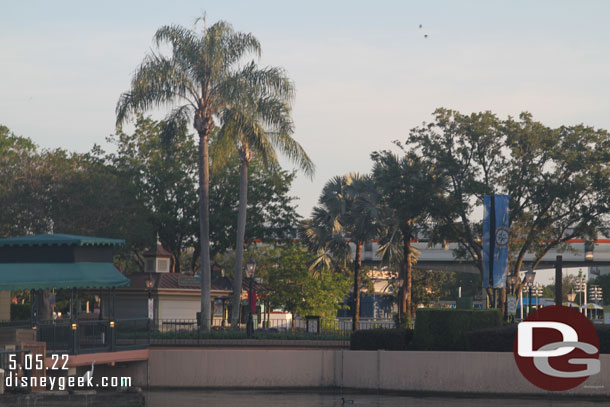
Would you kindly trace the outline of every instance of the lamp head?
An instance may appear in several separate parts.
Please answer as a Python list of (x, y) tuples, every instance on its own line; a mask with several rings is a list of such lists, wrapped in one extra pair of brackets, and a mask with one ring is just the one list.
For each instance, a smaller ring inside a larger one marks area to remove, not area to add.
[(248, 278), (253, 278), (257, 264), (255, 260), (254, 260), (251, 256), (246, 264), (246, 273)]
[(533, 270), (529, 269), (525, 274), (526, 283), (529, 285), (531, 285), (534, 283), (535, 275), (536, 274)]

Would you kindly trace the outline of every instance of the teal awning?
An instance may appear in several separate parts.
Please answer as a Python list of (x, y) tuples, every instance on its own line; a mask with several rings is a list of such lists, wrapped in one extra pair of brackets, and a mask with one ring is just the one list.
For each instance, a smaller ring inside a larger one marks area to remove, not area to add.
[(122, 245), (126, 242), (121, 239), (116, 239), (84, 236), (61, 234), (42, 234), (40, 235), (32, 235), (0, 239), (0, 247), (25, 247), (48, 246), (118, 246)]
[(49, 289), (54, 288), (58, 289), (75, 288), (102, 288), (124, 286), (128, 286), (131, 282), (110, 263), (77, 262), (75, 263), (0, 263), (0, 290), (35, 289)]

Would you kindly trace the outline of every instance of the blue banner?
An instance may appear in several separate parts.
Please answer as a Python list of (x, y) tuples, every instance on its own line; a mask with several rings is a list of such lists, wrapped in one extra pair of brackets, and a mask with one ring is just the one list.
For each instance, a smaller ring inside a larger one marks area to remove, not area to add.
[(482, 258), (484, 271), (483, 276), (483, 284), (485, 288), (505, 288), (508, 271), (509, 217), (509, 195), (484, 195), (483, 241), (483, 249)]

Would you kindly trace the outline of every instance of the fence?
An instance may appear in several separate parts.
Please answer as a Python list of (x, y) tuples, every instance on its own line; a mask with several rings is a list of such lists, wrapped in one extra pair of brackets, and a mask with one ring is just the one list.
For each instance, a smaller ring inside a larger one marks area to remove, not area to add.
[[(240, 345), (239, 340), (248, 339), (274, 341), (323, 341), (326, 346), (332, 344), (347, 348), (352, 328), (351, 320), (310, 318), (306, 320), (296, 319), (291, 321), (273, 320), (255, 323), (255, 329), (252, 337), (248, 337), (245, 323), (232, 329), (227, 321), (211, 320), (211, 330), (207, 332), (202, 332), (196, 319), (149, 320), (135, 319), (117, 321), (116, 336), (117, 346), (139, 345), (143, 344), (163, 346), (200, 346), (211, 345), (215, 346), (230, 340), (233, 345)], [(360, 321), (360, 329), (393, 328), (395, 323), (390, 320)]]
[[(248, 336), (245, 323), (232, 328), (227, 321), (217, 318), (211, 320), (211, 331), (202, 332), (198, 319), (165, 319), (161, 320), (139, 319), (123, 319), (112, 322), (107, 320), (86, 320), (74, 322), (60, 319), (56, 320), (40, 321), (33, 325), (28, 321), (22, 321), (0, 324), (0, 330), (4, 327), (36, 329), (38, 341), (46, 342), (48, 353), (68, 353), (73, 354), (135, 349), (152, 345), (161, 346), (199, 346), (227, 344), (229, 339), (235, 346), (243, 339), (275, 341), (316, 341), (331, 346), (348, 347), (353, 323), (348, 319), (327, 319), (313, 317), (305, 319), (255, 321), (253, 335)], [(389, 328), (395, 327), (392, 320), (360, 320), (360, 329)]]

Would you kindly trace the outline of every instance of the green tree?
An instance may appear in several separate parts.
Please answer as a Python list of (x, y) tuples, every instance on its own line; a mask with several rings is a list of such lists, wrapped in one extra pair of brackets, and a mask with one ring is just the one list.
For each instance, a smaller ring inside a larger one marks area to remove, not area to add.
[[(608, 132), (581, 125), (552, 129), (534, 121), (529, 113), (522, 113), (518, 120), (511, 118), (500, 120), (490, 112), (476, 113), (464, 115), (452, 110), (438, 109), (435, 113), (435, 121), (411, 130), (408, 144), (440, 170), (448, 179), (443, 196), (436, 199), (435, 205), (438, 209), (433, 237), (435, 241), (450, 240), (460, 244), (456, 255), (474, 262), (482, 276), (483, 269), (482, 258), (481, 223), (477, 218), (475, 209), (481, 208), (484, 194), (505, 193), (510, 196), (510, 238), (509, 247), (511, 272), (515, 274), (523, 268), (525, 253), (534, 252), (533, 269), (550, 249), (564, 249), (567, 240), (577, 236), (590, 237), (609, 211), (608, 142)], [(510, 288), (512, 292), (518, 292), (524, 281)]]
[(260, 44), (253, 35), (235, 32), (229, 23), (220, 21), (209, 27), (204, 26), (202, 33), (174, 25), (161, 27), (154, 36), (157, 46), (167, 43), (171, 49), (171, 56), (167, 57), (159, 53), (151, 52), (137, 69), (133, 77), (130, 91), (122, 94), (117, 105), (117, 125), (137, 112), (154, 108), (181, 105), (170, 113), (170, 119), (178, 117), (191, 117), (199, 138), (198, 154), (200, 238), (202, 293), (201, 310), (202, 330), (210, 330), (211, 304), (210, 291), (211, 287), (209, 225), (209, 139), (216, 120), (222, 123), (224, 115), (238, 102), (245, 89), (252, 89), (256, 84), (271, 85), (267, 70), (257, 68), (254, 62), (241, 64), (244, 57), (253, 53), (260, 56)]
[(301, 233), (308, 248), (317, 254), (311, 267), (338, 268), (351, 261), (351, 251), (350, 244), (355, 245), (355, 255), (353, 261), (354, 278), (353, 289), (352, 326), (353, 330), (359, 329), (360, 300), (360, 293), (362, 285), (362, 247), (378, 235), (379, 229), (380, 212), (378, 206), (378, 194), (371, 177), (357, 174), (350, 174), (343, 176), (334, 177), (325, 184), (320, 197), (318, 206), (314, 207), (311, 218), (304, 222), (301, 229)]
[(108, 156), (107, 160), (125, 177), (131, 180), (141, 201), (146, 205), (150, 217), (145, 221), (150, 223), (163, 245), (172, 255), (171, 271), (179, 273), (181, 269), (180, 258), (187, 247), (195, 246), (198, 229), (197, 213), (198, 207), (196, 187), (197, 167), (197, 157), (195, 140), (188, 132), (186, 121), (159, 122), (138, 115), (134, 132), (126, 135), (121, 129), (107, 140), (117, 146), (117, 152)]
[[(237, 221), (236, 256), (233, 285), (233, 309), (240, 305), (240, 297), (238, 290), (242, 285), (243, 257), (247, 210), (248, 188), (248, 168), (253, 155), (259, 156), (264, 164), (279, 166), (276, 149), (281, 151), (300, 166), (309, 175), (313, 174), (313, 164), (301, 146), (292, 138), (293, 123), (290, 117), (290, 105), (294, 92), (293, 85), (280, 68), (265, 68), (265, 75), (267, 79), (266, 83), (257, 82), (243, 89), (243, 93), (237, 98), (239, 102), (226, 111), (223, 116), (224, 124), (218, 135), (218, 143), (223, 144), (233, 144), (239, 156), (240, 164), (240, 172), (239, 205)], [(238, 315), (233, 314), (231, 323), (235, 328), (239, 322)]]
[[(248, 244), (253, 243), (255, 239), (263, 242), (272, 244), (279, 240), (291, 239), (296, 237), (296, 230), (300, 217), (296, 211), (293, 197), (289, 195), (291, 186), (296, 173), (286, 171), (274, 166), (265, 165), (256, 156), (249, 164), (249, 196), (246, 222), (248, 226), (244, 240)], [(211, 223), (215, 226), (210, 233), (212, 255), (222, 254), (234, 246), (237, 234), (235, 220), (238, 214), (239, 204), (235, 198), (239, 194), (240, 182), (239, 168), (241, 164), (238, 157), (231, 157), (224, 166), (213, 172), (210, 185), (210, 195), (211, 199), (210, 212)]]
[(401, 143), (395, 142), (405, 155), (401, 157), (389, 151), (374, 152), (371, 156), (374, 162), (373, 171), (373, 179), (380, 192), (382, 206), (386, 208), (384, 219), (385, 226), (381, 235), (380, 254), (385, 261), (394, 262), (400, 265), (402, 279), (399, 302), (399, 316), (401, 320), (406, 316), (410, 318), (413, 314), (412, 301), (412, 268), (415, 258), (415, 251), (411, 245), (412, 240), (417, 238), (418, 233), (426, 226), (426, 222), (433, 211), (434, 198), (441, 194), (443, 178), (439, 176), (430, 162), (423, 159), (414, 152), (405, 150)]
[(280, 308), (299, 316), (304, 317), (308, 315), (318, 315), (324, 318), (335, 318), (341, 303), (350, 290), (350, 278), (348, 274), (327, 272), (315, 274), (309, 270), (309, 265), (313, 259), (313, 255), (306, 249), (298, 245), (287, 245), (276, 249), (273, 253), (273, 267), (263, 269), (260, 275), (269, 294), (269, 301), (272, 308)]

